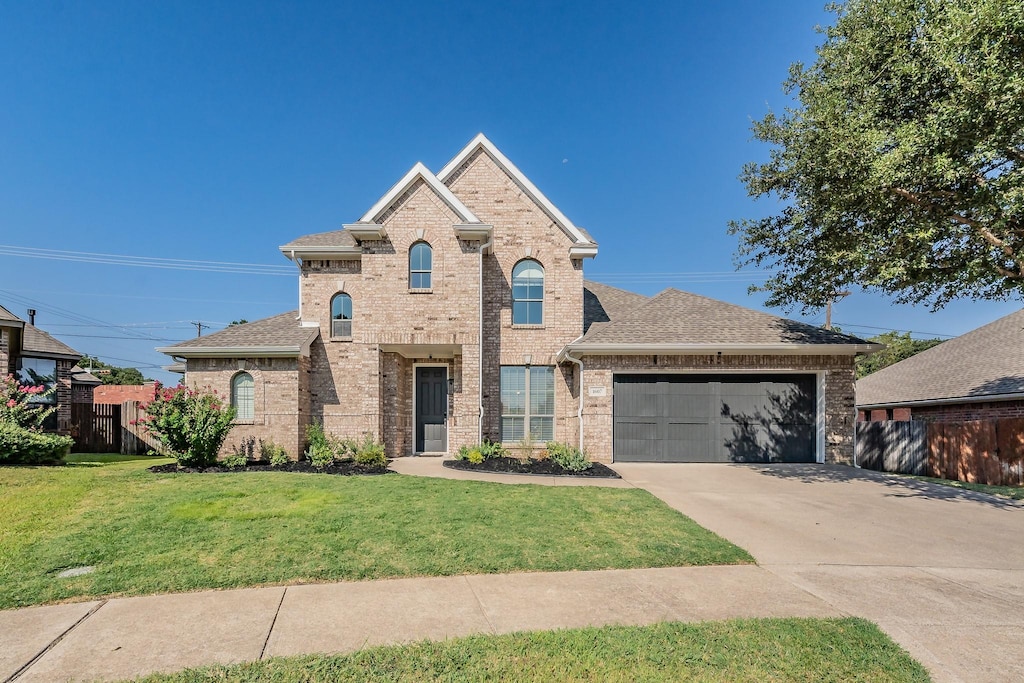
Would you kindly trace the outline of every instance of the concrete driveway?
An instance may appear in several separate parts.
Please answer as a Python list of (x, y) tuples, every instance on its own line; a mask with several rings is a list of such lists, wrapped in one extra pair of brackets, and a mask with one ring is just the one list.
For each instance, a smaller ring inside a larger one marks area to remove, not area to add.
[(698, 522), (751, 552), (764, 568), (846, 613), (873, 620), (928, 668), (936, 681), (1024, 681), (1024, 505), (989, 496), (848, 467), (825, 465), (727, 465), (622, 463), (614, 466), (628, 482), (647, 490)]

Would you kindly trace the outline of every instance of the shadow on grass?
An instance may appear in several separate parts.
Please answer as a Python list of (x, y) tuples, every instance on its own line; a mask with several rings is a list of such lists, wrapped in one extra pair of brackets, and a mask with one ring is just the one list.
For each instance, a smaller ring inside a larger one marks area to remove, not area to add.
[(975, 502), (1001, 509), (1024, 509), (1024, 503), (990, 494), (916, 479), (906, 475), (885, 473), (842, 465), (820, 464), (780, 464), (764, 465), (750, 464), (745, 466), (767, 476), (810, 483), (846, 483), (858, 481), (867, 481), (883, 485), (890, 489), (886, 496), (898, 498), (920, 498), (940, 500), (958, 500)]
[(164, 456), (136, 455), (127, 455), (106, 453), (102, 454), (79, 453), (66, 456), (63, 463), (65, 466), (76, 467), (99, 467), (111, 464), (143, 460), (156, 461), (164, 459)]

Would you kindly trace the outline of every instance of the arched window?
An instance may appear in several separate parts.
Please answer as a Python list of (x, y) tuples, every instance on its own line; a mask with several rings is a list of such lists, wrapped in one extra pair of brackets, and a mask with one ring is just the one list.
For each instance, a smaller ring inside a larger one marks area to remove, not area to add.
[(331, 304), (331, 336), (336, 338), (341, 337), (352, 337), (352, 300), (350, 296), (344, 293), (338, 293), (333, 298)]
[(411, 247), (409, 254), (409, 287), (412, 289), (431, 289), (432, 260), (432, 250), (429, 244), (425, 242), (418, 242)]
[(512, 275), (512, 324), (543, 324), (543, 309), (544, 269), (536, 260), (527, 259), (515, 264)]
[(232, 378), (231, 389), (231, 404), (236, 410), (236, 419), (243, 420), (250, 420), (254, 419), (254, 382), (252, 377), (249, 373), (243, 372), (239, 372)]

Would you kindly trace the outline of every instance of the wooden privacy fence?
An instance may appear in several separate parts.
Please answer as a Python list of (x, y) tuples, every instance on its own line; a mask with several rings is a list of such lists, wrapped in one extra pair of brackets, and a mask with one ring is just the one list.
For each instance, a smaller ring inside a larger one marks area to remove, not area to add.
[(97, 453), (119, 453), (129, 455), (142, 455), (151, 451), (160, 451), (160, 444), (140, 426), (134, 423), (145, 414), (140, 410), (138, 401), (129, 401), (122, 404), (72, 404), (72, 434), (75, 440), (74, 450), (78, 452)]
[(926, 438), (927, 424), (923, 422), (899, 421), (876, 421), (856, 423), (856, 454), (857, 462), (861, 467), (879, 471), (921, 475), (928, 474), (928, 451)]
[(999, 419), (961, 422), (861, 422), (856, 425), (856, 460), (862, 467), (881, 471), (917, 474), (975, 483), (1024, 486), (1024, 418), (1003, 418)]

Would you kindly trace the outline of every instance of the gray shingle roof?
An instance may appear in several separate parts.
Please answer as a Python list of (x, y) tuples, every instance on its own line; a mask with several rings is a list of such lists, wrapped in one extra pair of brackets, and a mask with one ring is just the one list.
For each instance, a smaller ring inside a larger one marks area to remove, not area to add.
[(82, 354), (51, 336), (51, 335), (28, 323), (25, 323), (23, 332), (22, 351), (25, 355), (41, 354), (49, 356), (63, 356), (81, 358)]
[(244, 324), (231, 326), (215, 333), (182, 342), (160, 350), (173, 355), (186, 355), (190, 349), (209, 349), (297, 347), (301, 349), (319, 334), (319, 329), (315, 327), (302, 327), (297, 319), (298, 311), (294, 310), (282, 314)]
[(631, 301), (632, 312), (619, 319), (614, 318), (606, 324), (594, 326), (581, 340), (579, 344), (619, 344), (642, 345), (646, 344), (765, 345), (791, 344), (859, 345), (868, 343), (858, 338), (747, 308), (670, 288), (637, 306)]
[(986, 325), (885, 368), (858, 381), (856, 389), (857, 406), (888, 405), (1024, 393), (1024, 308)]
[(90, 384), (97, 385), (102, 384), (102, 380), (93, 375), (83, 368), (76, 364), (71, 370), (70, 376), (73, 384)]
[(625, 317), (648, 300), (646, 296), (600, 283), (589, 281), (584, 281), (584, 333), (590, 330), (592, 325), (604, 323)]
[(357, 246), (357, 242), (347, 230), (336, 230), (327, 232), (311, 234), (302, 236), (282, 246), (281, 249), (308, 247), (352, 247)]

